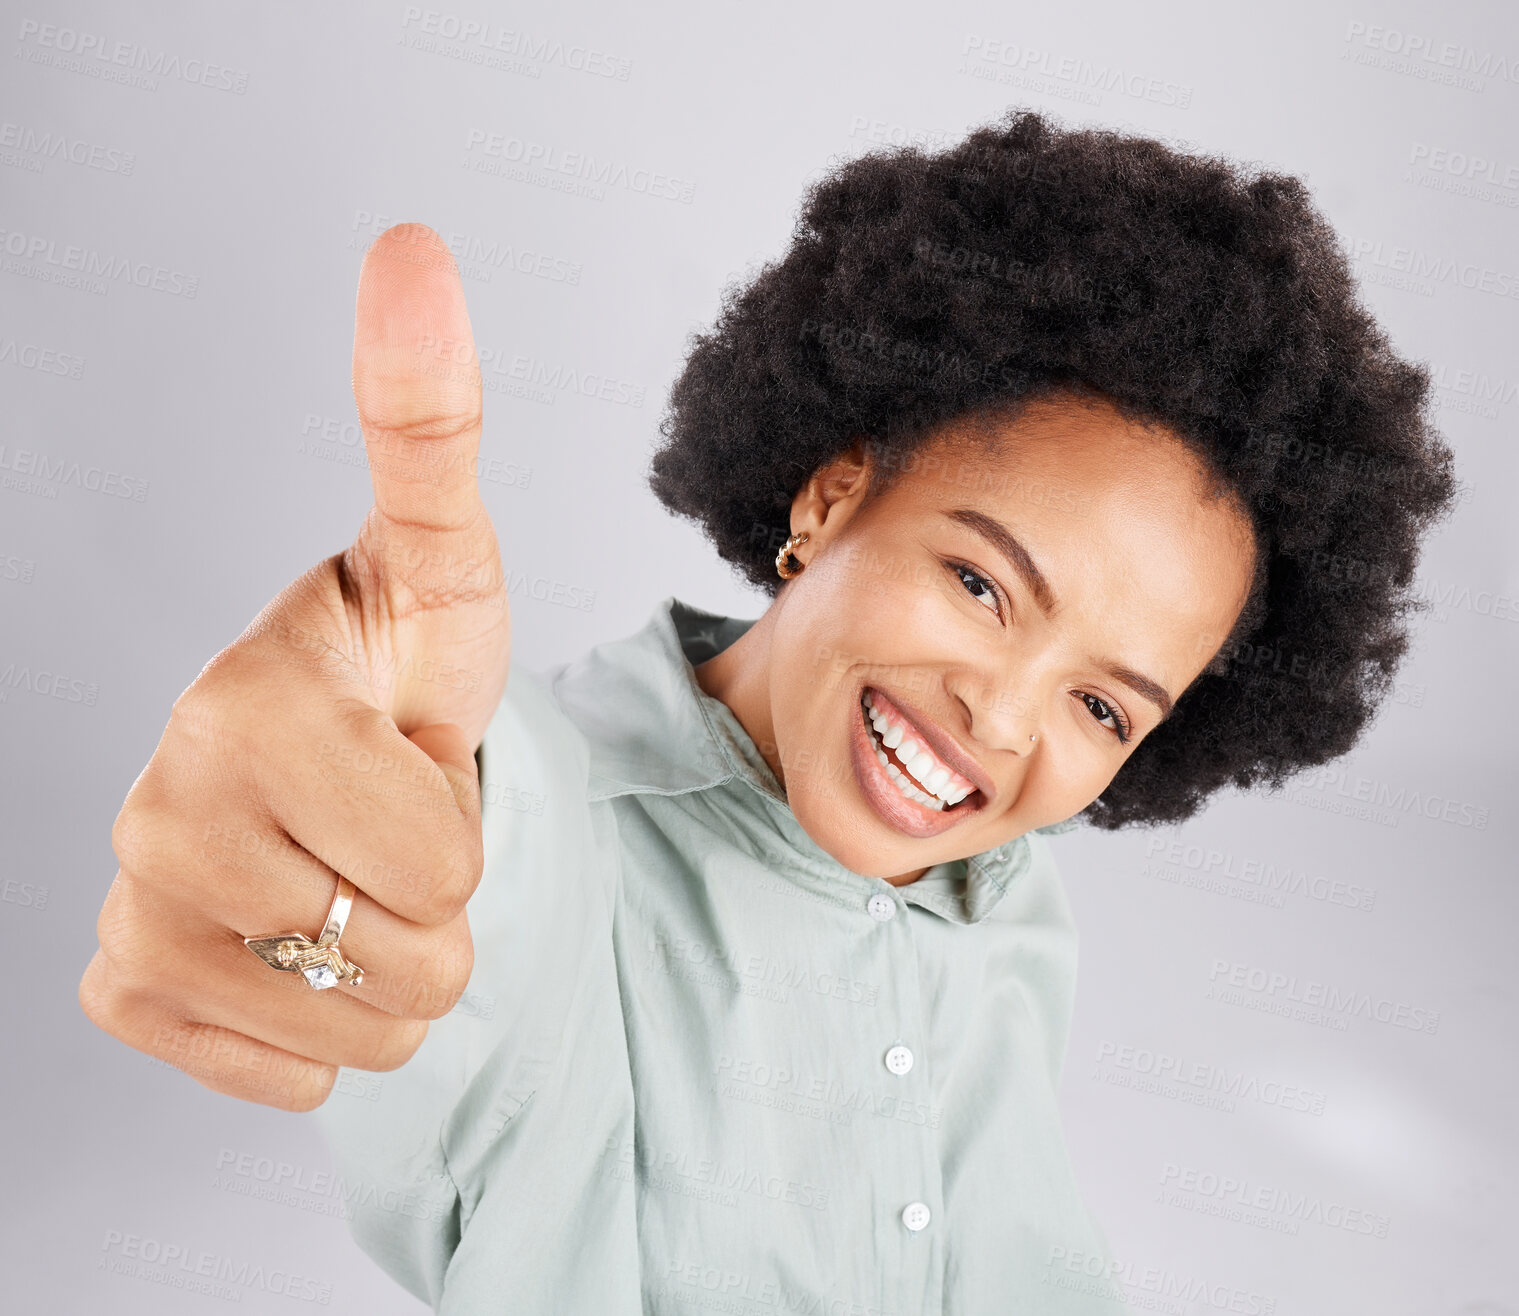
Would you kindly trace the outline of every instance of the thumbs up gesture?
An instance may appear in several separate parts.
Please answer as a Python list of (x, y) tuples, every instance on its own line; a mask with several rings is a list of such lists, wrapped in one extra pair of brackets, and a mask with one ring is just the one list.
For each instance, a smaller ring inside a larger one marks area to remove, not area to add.
[[(163, 736), (116, 818), (111, 838), (120, 866), (98, 919), (99, 947), (79, 983), (80, 1006), (100, 1028), (222, 1093), (290, 1110), (309, 1110), (325, 1101), (340, 1065), (389, 1071), (413, 1055), (431, 1020), (450, 1011), (468, 982), (474, 956), (464, 907), (483, 873), (480, 798), (474, 754), (506, 685), (511, 623), (498, 545), (475, 478), (482, 417), (480, 374), (462, 288), (451, 255), (436, 233), (422, 225), (399, 225), (379, 237), (364, 258), (357, 301), (352, 381), (376, 500), (351, 547), (313, 567), (281, 592), (176, 701)], [(365, 970), (361, 981), (315, 991), (300, 973), (275, 972), (243, 940), (292, 930), (317, 939), (341, 876), (356, 888), (340, 952)]]

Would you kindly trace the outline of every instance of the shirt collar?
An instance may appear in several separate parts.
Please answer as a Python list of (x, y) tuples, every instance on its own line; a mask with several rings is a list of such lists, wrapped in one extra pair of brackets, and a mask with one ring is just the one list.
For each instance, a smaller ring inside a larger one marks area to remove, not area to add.
[[(954, 922), (975, 923), (990, 915), (1032, 860), (1026, 835), (975, 856), (936, 865), (915, 882), (899, 887), (851, 872), (818, 845), (796, 819), (772, 770), (730, 708), (701, 689), (693, 668), (736, 641), (757, 619), (732, 618), (685, 603), (672, 595), (660, 601), (646, 625), (630, 636), (596, 646), (582, 658), (558, 669), (550, 678), (558, 701), (587, 738), (590, 757), (589, 798), (594, 801), (631, 793), (675, 794), (734, 785), (768, 815), (775, 841), (787, 852), (786, 875), (811, 887), (825, 898), (836, 898), (850, 885), (863, 892), (882, 888)], [(1053, 835), (1076, 826), (1075, 818), (1035, 830)]]

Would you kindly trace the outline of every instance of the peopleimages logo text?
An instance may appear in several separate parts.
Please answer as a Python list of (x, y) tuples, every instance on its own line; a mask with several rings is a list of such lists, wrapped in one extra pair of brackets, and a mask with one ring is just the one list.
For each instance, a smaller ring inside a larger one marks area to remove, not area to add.
[(115, 66), (154, 76), (241, 94), (246, 92), (249, 76), (246, 70), (238, 70), (200, 58), (182, 59), (179, 55), (160, 50), (155, 51), (134, 42), (109, 39), (102, 35), (24, 18), (20, 25), (18, 36), (21, 43), (39, 51), (54, 52), (75, 62), (90, 61), (99, 66)]
[(1490, 77), (1509, 82), (1519, 82), (1519, 57), (1479, 50), (1454, 42), (1439, 40), (1425, 33), (1412, 32), (1353, 19), (1348, 25), (1345, 41), (1415, 65), (1432, 66), (1478, 77)]
[(61, 245), (49, 237), (0, 228), (0, 252), (33, 263), (38, 263), (96, 278), (127, 282), (133, 285), (191, 299), (198, 294), (198, 276), (122, 256), (113, 256), (93, 249), (72, 244)]

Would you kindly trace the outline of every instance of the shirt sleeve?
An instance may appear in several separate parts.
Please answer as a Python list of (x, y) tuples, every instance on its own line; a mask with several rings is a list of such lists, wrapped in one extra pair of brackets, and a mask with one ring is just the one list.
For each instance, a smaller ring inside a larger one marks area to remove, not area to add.
[(489, 1147), (560, 1060), (576, 980), (586, 956), (595, 952), (592, 929), (609, 925), (614, 895), (604, 869), (589, 852), (588, 753), (584, 737), (559, 707), (544, 676), (514, 667), (480, 749), (484, 854), (483, 877), (467, 908), (476, 957), (468, 988), (450, 1014), (431, 1022), (424, 1042), (402, 1068), (379, 1075), (341, 1069), (334, 1092), (314, 1114), (334, 1159), (353, 1234), (359, 1246), (407, 1290), (436, 1307), (470, 1206), (471, 1178)]

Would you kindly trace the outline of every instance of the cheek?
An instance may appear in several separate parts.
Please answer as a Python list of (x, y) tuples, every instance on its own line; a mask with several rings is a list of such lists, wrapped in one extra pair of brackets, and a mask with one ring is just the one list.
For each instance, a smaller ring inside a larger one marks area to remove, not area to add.
[(816, 816), (826, 817), (826, 809), (843, 801), (843, 789), (852, 775), (849, 712), (847, 693), (853, 674), (830, 675), (798, 685), (791, 694), (773, 702), (776, 751), (786, 776), (786, 787), (794, 809), (805, 799)]
[(950, 598), (944, 587), (949, 574), (941, 564), (919, 552), (911, 555), (879, 548), (853, 562), (851, 570), (840, 575), (834, 598), (835, 616), (872, 649), (912, 649), (918, 641), (932, 637), (954, 621)]
[(931, 636), (944, 634), (943, 618), (934, 619), (921, 591), (903, 587), (887, 588), (878, 582), (872, 592), (861, 592), (830, 613), (809, 650), (824, 660), (815, 664), (813, 700), (835, 700), (841, 695), (851, 695), (861, 682), (875, 681), (921, 693), (933, 660)]
[(777, 641), (786, 688), (775, 692), (777, 726), (781, 725), (781, 704), (798, 711), (784, 720), (789, 732), (807, 736), (801, 721), (805, 709), (822, 718), (869, 676), (920, 697), (935, 668), (961, 647), (966, 624), (945, 585), (950, 575), (940, 563), (920, 552), (911, 555), (864, 541), (835, 556), (825, 569), (799, 579), (791, 599)]

